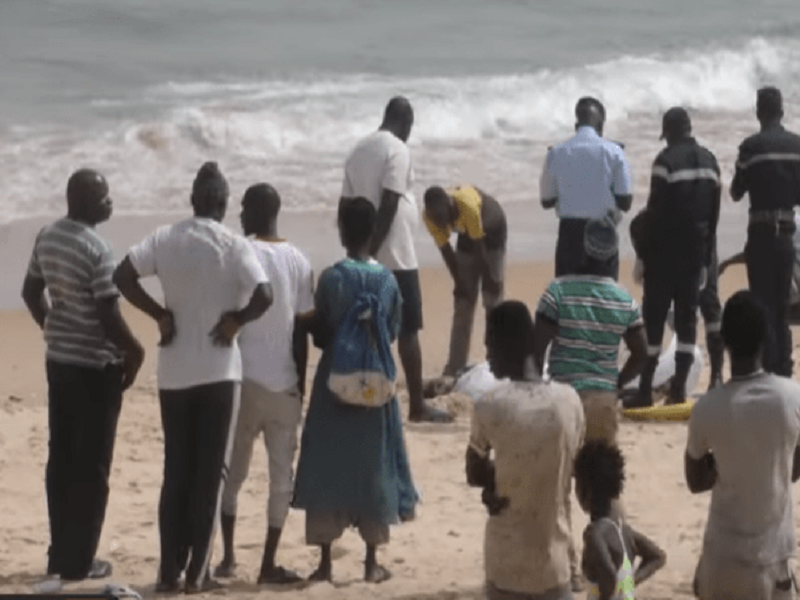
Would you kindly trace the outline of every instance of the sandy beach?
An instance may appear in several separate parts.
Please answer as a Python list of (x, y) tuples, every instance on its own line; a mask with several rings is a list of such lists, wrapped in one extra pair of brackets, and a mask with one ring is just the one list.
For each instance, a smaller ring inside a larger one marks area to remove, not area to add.
[[(477, 490), (466, 486), (463, 460), (469, 432), (469, 402), (452, 402), (459, 414), (454, 425), (406, 424), (406, 435), (414, 476), (423, 498), (417, 520), (393, 529), (391, 543), (380, 551), (380, 559), (394, 572), (393, 580), (377, 586), (362, 583), (363, 544), (355, 532), (348, 532), (334, 547), (334, 584), (302, 585), (284, 593), (293, 598), (480, 598), (483, 580), (482, 543), (486, 514)], [(0, 593), (31, 593), (44, 574), (49, 533), (43, 482), (47, 450), (47, 407), (41, 334), (24, 310), (0, 310), (0, 326), (4, 332), (0, 342), (0, 496)], [(115, 572), (109, 581), (128, 584), (145, 596), (152, 596), (158, 561), (157, 508), (161, 478), (163, 447), (155, 375), (156, 326), (128, 305), (123, 310), (149, 353), (136, 385), (125, 396), (118, 429), (109, 504), (98, 556), (111, 559)], [(658, 542), (668, 552), (667, 566), (636, 592), (640, 599), (691, 598), (690, 586), (706, 519), (709, 495), (691, 496), (684, 483), (682, 468), (687, 429), (684, 423), (636, 423), (623, 421), (619, 435), (628, 466), (624, 500), (631, 523)], [(265, 589), (254, 584), (260, 562), (266, 523), (267, 480), (264, 452), (256, 451), (249, 478), (241, 492), (237, 538), (238, 577), (214, 596), (253, 597)], [(422, 274), (425, 328), (422, 333), (425, 377), (437, 376), (445, 363), (452, 307), (450, 281), (443, 267), (424, 267)], [(532, 309), (553, 274), (551, 261), (511, 261), (506, 296), (525, 301)], [(304, 544), (304, 514), (290, 513), (279, 552), (279, 562), (308, 576), (317, 562), (317, 551)], [(723, 299), (747, 283), (743, 268), (735, 266), (720, 283)], [(479, 320), (475, 327), (471, 358), (476, 361), (483, 359), (483, 329)], [(69, 584), (68, 591), (98, 591), (106, 581)], [(642, 291), (630, 281), (630, 263), (622, 266), (622, 281), (639, 297)], [(574, 509), (574, 532), (577, 537), (586, 523), (586, 516)], [(218, 535), (215, 548), (214, 565), (222, 554)], [(699, 386), (705, 388), (708, 374), (704, 374)], [(318, 356), (312, 354), (310, 376)]]

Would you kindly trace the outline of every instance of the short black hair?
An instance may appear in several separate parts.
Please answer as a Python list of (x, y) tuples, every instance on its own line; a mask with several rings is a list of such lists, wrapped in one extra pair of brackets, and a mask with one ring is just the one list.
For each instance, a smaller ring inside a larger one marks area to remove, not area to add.
[(733, 295), (726, 303), (723, 311), (721, 333), (725, 344), (732, 356), (740, 358), (747, 358), (755, 356), (763, 346), (767, 333), (766, 311), (760, 301), (748, 290), (741, 290)]
[(222, 202), (227, 202), (229, 191), (227, 180), (221, 172), (216, 162), (209, 161), (203, 164), (199, 170), (193, 183), (192, 192), (192, 200), (194, 205), (198, 207), (203, 207)]
[(426, 210), (435, 210), (444, 204), (448, 204), (449, 197), (446, 191), (441, 186), (431, 186), (424, 192), (424, 204)]
[(339, 206), (338, 221), (343, 244), (348, 249), (357, 249), (364, 245), (374, 233), (377, 212), (372, 202), (363, 197), (342, 199)]
[(577, 481), (591, 493), (591, 509), (593, 518), (599, 518), (607, 515), (610, 509), (612, 500), (619, 498), (624, 488), (625, 472), (625, 460), (619, 448), (602, 439), (593, 439), (586, 442), (577, 454), (574, 464), (574, 475)]
[(68, 206), (75, 206), (79, 203), (84, 202), (89, 196), (96, 195), (100, 189), (104, 187), (107, 189), (108, 185), (103, 175), (93, 169), (83, 168), (74, 172), (68, 180), (66, 192)]
[(592, 110), (597, 109), (601, 116), (603, 121), (605, 121), (606, 113), (604, 106), (599, 100), (593, 97), (586, 96), (579, 99), (575, 107), (575, 113), (576, 119), (580, 122), (587, 120)]
[(408, 119), (413, 120), (413, 109), (409, 100), (403, 96), (395, 96), (387, 103), (384, 114), (384, 123), (393, 122), (404, 122)]
[(243, 196), (242, 203), (256, 207), (262, 212), (265, 217), (271, 218), (275, 218), (279, 212), (281, 207), (281, 200), (280, 196), (273, 186), (267, 183), (257, 183), (249, 187)]
[(761, 118), (780, 118), (783, 114), (782, 95), (779, 89), (773, 86), (767, 86), (758, 90), (757, 95), (757, 115)]
[(523, 302), (510, 300), (500, 303), (491, 310), (487, 317), (487, 341), (492, 338), (497, 344), (497, 349), (501, 351), (505, 358), (523, 364), (530, 351), (533, 328), (533, 319), (528, 308)]

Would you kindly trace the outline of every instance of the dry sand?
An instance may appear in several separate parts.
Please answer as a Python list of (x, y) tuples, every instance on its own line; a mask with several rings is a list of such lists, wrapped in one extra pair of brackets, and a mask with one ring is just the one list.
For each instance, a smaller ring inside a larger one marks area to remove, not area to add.
[[(364, 547), (356, 532), (347, 532), (334, 548), (334, 584), (305, 585), (285, 593), (288, 598), (481, 598), (483, 534), (486, 515), (477, 490), (466, 486), (463, 463), (469, 428), (469, 412), (463, 411), (454, 425), (407, 425), (405, 430), (414, 476), (424, 498), (415, 522), (393, 528), (391, 543), (379, 551), (379, 559), (395, 573), (392, 580), (377, 586), (362, 583)], [(3, 486), (0, 495), (0, 593), (31, 593), (44, 574), (49, 533), (44, 490), (44, 470), (47, 453), (47, 415), (42, 338), (25, 311), (0, 311), (0, 480)], [(109, 581), (128, 584), (146, 596), (152, 596), (159, 555), (157, 516), (163, 448), (155, 378), (155, 325), (127, 305), (124, 311), (149, 352), (137, 384), (125, 396), (118, 430), (108, 510), (98, 555), (112, 560), (115, 574)], [(701, 542), (710, 495), (691, 496), (684, 482), (682, 468), (687, 429), (685, 423), (622, 423), (620, 436), (629, 474), (624, 499), (630, 522), (660, 544), (668, 554), (667, 566), (636, 592), (639, 599), (691, 598), (690, 585)], [(254, 584), (260, 562), (266, 523), (267, 476), (263, 451), (256, 451), (249, 478), (241, 492), (236, 536), (239, 574), (219, 596), (251, 597), (265, 590)], [(426, 378), (439, 374), (445, 361), (452, 307), (451, 284), (443, 267), (423, 270), (424, 320), (422, 339)], [(278, 556), (280, 563), (308, 576), (316, 564), (318, 552), (304, 544), (303, 512), (290, 513)], [(532, 309), (552, 275), (552, 263), (530, 262), (510, 266), (507, 297), (524, 300)], [(721, 281), (723, 298), (746, 284), (743, 268), (735, 267)], [(472, 359), (483, 359), (483, 329), (477, 321), (472, 346)], [(69, 591), (98, 591), (106, 581), (66, 585)], [(586, 517), (575, 508), (574, 531), (576, 537), (586, 524)], [(623, 281), (637, 296), (641, 290), (629, 283), (630, 264), (623, 265)], [(213, 564), (219, 561), (222, 546), (217, 536)], [(311, 355), (312, 372), (318, 356)]]

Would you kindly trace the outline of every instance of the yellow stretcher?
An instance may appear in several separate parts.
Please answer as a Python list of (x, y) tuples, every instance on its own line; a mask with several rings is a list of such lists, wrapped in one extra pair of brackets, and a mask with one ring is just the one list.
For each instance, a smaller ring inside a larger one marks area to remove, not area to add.
[(645, 421), (650, 420), (683, 421), (689, 420), (694, 402), (686, 401), (682, 403), (671, 405), (665, 405), (642, 408), (623, 409), (622, 413), (623, 417), (633, 420)]

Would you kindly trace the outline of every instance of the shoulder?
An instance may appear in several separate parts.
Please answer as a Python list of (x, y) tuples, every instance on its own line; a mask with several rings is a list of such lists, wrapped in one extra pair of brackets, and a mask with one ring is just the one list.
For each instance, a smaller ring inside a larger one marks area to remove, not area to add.
[(625, 153), (623, 148), (619, 144), (615, 142), (602, 137), (599, 137), (600, 143), (605, 153), (617, 159), (625, 161)]

